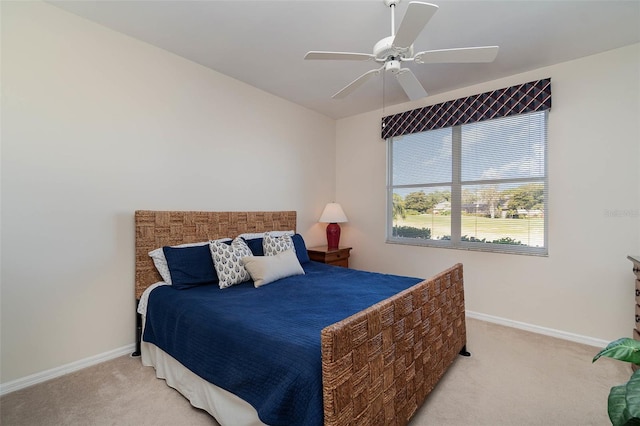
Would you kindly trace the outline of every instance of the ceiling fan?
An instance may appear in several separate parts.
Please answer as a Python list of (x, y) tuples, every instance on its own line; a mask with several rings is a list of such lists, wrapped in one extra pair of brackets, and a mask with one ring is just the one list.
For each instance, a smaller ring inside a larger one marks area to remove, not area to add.
[(383, 0), (386, 5), (391, 8), (391, 35), (375, 43), (372, 54), (364, 53), (317, 51), (309, 51), (303, 59), (310, 60), (343, 60), (374, 61), (383, 65), (379, 68), (368, 71), (357, 78), (331, 97), (335, 99), (342, 99), (351, 93), (371, 78), (378, 75), (383, 71), (393, 74), (411, 101), (416, 100), (427, 96), (427, 92), (410, 69), (401, 67), (401, 62), (414, 62), (419, 64), (438, 63), (481, 63), (492, 62), (497, 55), (499, 46), (491, 46), (460, 48), (424, 51), (413, 54), (413, 43), (428, 22), (438, 10), (438, 6), (427, 3), (414, 1), (409, 3), (406, 13), (396, 33), (395, 30), (395, 7), (401, 0)]

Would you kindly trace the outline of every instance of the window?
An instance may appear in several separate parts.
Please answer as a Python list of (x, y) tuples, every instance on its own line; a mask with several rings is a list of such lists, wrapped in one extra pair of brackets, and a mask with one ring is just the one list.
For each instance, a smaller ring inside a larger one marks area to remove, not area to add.
[(547, 110), (546, 110), (388, 138), (388, 212), (387, 241), (392, 242), (440, 247), (543, 255), (547, 255), (547, 186), (546, 145)]

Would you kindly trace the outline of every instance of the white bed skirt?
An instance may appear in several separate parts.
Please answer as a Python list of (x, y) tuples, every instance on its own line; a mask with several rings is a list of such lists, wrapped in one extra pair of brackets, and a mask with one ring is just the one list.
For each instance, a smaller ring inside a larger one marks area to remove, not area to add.
[(265, 426), (260, 420), (255, 409), (250, 404), (239, 397), (221, 388), (216, 386), (196, 375), (171, 356), (153, 344), (142, 341), (141, 346), (142, 365), (155, 367), (157, 378), (164, 379), (169, 386), (177, 390), (190, 401), (192, 406), (205, 410), (210, 414), (223, 426)]

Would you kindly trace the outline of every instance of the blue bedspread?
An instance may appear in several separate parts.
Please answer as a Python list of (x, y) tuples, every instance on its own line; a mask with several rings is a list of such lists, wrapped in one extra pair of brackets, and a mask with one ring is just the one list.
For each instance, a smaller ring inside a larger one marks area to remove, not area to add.
[(302, 264), (306, 274), (286, 278), (256, 289), (251, 281), (221, 290), (215, 285), (200, 286), (185, 290), (177, 290), (169, 286), (161, 286), (152, 291), (149, 300), (143, 339), (162, 349), (199, 376), (237, 395), (255, 407), (261, 420), (268, 425), (323, 425), (320, 330), (421, 281), (422, 279), (372, 273), (337, 267), (314, 262)]

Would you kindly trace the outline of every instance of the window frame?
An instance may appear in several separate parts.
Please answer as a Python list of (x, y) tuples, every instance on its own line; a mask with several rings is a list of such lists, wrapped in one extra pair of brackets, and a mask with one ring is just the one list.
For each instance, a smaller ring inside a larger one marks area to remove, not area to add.
[[(393, 185), (393, 137), (387, 138), (387, 180), (386, 239), (387, 243), (465, 250), (539, 256), (548, 256), (549, 250), (548, 238), (549, 230), (549, 220), (548, 143), (548, 130), (549, 110), (542, 110), (517, 115), (544, 114), (544, 177), (493, 179), (462, 181), (462, 127), (464, 123), (449, 127), (452, 131), (451, 144), (452, 151), (451, 160), (451, 182), (420, 183), (397, 185)], [(511, 183), (540, 183), (544, 184), (543, 234), (543, 246), (539, 247), (481, 242), (463, 241), (461, 237), (462, 229), (462, 189), (469, 185), (483, 185), (506, 184)], [(425, 239), (393, 236), (393, 197), (394, 189), (401, 188), (431, 188), (451, 186), (451, 240)]]

